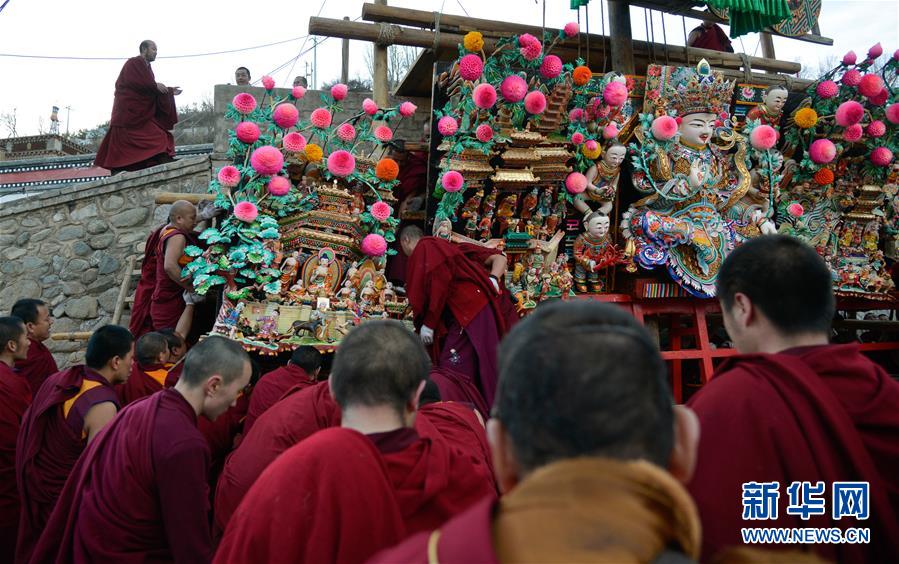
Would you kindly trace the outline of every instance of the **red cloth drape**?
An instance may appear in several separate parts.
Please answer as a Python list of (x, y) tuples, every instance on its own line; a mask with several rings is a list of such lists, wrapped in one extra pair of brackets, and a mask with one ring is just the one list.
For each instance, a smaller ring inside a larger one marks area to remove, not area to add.
[(0, 361), (0, 561), (12, 562), (14, 558), (20, 511), (20, 499), (16, 484), (15, 469), (16, 444), (22, 418), (32, 400), (32, 396), (27, 380), (20, 374), (14, 371), (4, 362)]

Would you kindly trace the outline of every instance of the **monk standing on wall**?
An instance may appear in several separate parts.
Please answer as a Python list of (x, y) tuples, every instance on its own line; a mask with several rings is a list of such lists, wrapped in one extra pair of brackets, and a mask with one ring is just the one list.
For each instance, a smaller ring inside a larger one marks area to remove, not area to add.
[(174, 160), (174, 139), (170, 131), (178, 121), (174, 97), (182, 92), (179, 87), (169, 87), (156, 81), (150, 64), (156, 59), (157, 47), (154, 41), (146, 40), (140, 43), (140, 55), (127, 60), (115, 84), (115, 95), (109, 129), (101, 144), (95, 159), (95, 165), (108, 169), (113, 173), (139, 170)]

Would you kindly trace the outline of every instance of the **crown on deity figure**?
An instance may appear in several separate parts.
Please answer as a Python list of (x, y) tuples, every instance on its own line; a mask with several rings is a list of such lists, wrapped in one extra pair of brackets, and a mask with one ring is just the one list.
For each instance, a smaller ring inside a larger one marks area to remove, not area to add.
[(676, 111), (677, 116), (684, 116), (695, 113), (705, 113), (720, 114), (730, 103), (734, 86), (734, 82), (726, 80), (720, 73), (713, 72), (708, 62), (703, 58), (697, 65), (695, 69), (683, 68), (673, 75), (668, 87), (667, 96), (670, 108)]

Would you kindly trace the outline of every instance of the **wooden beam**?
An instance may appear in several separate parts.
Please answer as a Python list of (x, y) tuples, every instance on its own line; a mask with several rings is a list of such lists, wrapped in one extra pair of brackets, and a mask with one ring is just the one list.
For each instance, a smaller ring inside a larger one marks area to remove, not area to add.
[(773, 59), (775, 58), (775, 51), (773, 41), (771, 34), (763, 31), (760, 35), (760, 41), (762, 52), (762, 56), (766, 58)]
[[(373, 47), (373, 98), (377, 105), (382, 108), (387, 107), (388, 103), (388, 46), (378, 43), (376, 40)], [(387, 0), (375, 0), (376, 4), (386, 8)]]
[(612, 69), (627, 74), (635, 74), (633, 42), (630, 15), (630, 2), (623, 0), (609, 0), (608, 5), (610, 26), (611, 44), (610, 48)]
[(154, 204), (173, 204), (175, 201), (184, 200), (188, 201), (195, 205), (204, 200), (215, 201), (215, 195), (211, 194), (180, 193), (166, 192), (160, 192), (155, 195)]

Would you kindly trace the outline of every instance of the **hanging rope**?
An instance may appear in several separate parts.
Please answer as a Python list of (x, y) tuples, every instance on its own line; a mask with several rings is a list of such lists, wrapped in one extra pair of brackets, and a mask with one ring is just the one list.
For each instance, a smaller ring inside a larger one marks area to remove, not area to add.
[(746, 53), (741, 52), (737, 54), (740, 58), (743, 66), (744, 82), (748, 83), (751, 82), (752, 70), (751, 63), (749, 57)]
[(682, 21), (684, 41), (684, 51), (685, 55), (686, 65), (688, 68), (690, 65), (690, 59), (688, 45), (688, 35), (686, 29), (686, 25), (685, 18), (686, 17), (682, 16)]
[[(655, 54), (655, 50), (656, 46), (654, 31), (654, 11), (650, 10), (649, 9), (650, 25), (650, 31), (652, 38), (653, 53)], [(658, 62), (655, 59), (654, 62)], [(664, 18), (664, 13), (663, 16)]]
[(651, 63), (654, 62), (653, 47), (652, 43), (650, 41), (650, 36), (648, 18), (648, 10), (644, 7), (644, 16), (645, 36), (648, 49), (649, 60)]
[[(580, 6), (579, 6), (577, 12), (577, 16), (578, 28), (580, 31), (581, 25), (581, 13)], [(578, 58), (581, 58), (581, 34), (579, 31), (578, 38)]]
[(601, 34), (603, 37), (601, 48), (603, 65), (601, 70), (605, 73), (606, 69), (607, 55), (605, 47), (608, 37), (606, 33), (605, 23), (604, 8), (605, 3), (601, 1), (600, 3), (601, 15)]
[(666, 14), (662, 13), (662, 28), (664, 49), (665, 61), (666, 66), (669, 66), (669, 56), (667, 38), (665, 22), (665, 15)]
[(586, 66), (590, 67), (589, 66), (590, 52), (590, 40), (589, 17), (589, 3), (585, 8), (585, 21), (587, 33), (586, 38)]
[(541, 35), (540, 39), (541, 43), (544, 41), (545, 33), (546, 9), (546, 0), (543, 0), (542, 11), (542, 20)]
[(385, 23), (380, 23), (378, 31), (378, 36), (375, 41), (376, 45), (383, 47), (393, 45), (398, 34), (399, 30), (398, 26)]

